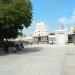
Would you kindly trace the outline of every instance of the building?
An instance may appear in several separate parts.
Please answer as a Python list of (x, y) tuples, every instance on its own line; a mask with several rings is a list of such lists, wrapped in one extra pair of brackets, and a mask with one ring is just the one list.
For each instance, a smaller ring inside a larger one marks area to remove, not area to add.
[(75, 33), (75, 27), (71, 27), (71, 33)]
[(20, 42), (28, 44), (32, 44), (33, 42), (33, 37), (31, 36), (20, 36), (17, 38), (13, 40), (16, 42)]
[(48, 37), (49, 37), (49, 44), (55, 44), (56, 42), (56, 34), (54, 33), (50, 33)]
[(33, 36), (33, 40), (34, 38), (33, 43), (38, 43), (36, 44), (42, 43), (40, 44), (45, 44), (49, 43), (49, 39), (48, 36), (49, 34), (46, 26), (44, 22), (40, 22), (36, 24), (36, 26)]
[(66, 44), (68, 41), (68, 31), (66, 29), (62, 29), (60, 30), (56, 30), (56, 34), (55, 32), (56, 36), (56, 44)]
[(68, 43), (74, 43), (75, 45), (75, 27), (71, 27), (71, 30), (68, 35)]

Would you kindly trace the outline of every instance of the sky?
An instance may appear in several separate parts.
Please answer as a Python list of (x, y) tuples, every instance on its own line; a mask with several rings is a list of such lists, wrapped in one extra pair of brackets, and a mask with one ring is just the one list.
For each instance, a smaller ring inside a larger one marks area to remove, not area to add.
[(35, 29), (36, 23), (39, 22), (44, 22), (47, 26), (49, 33), (52, 32), (53, 32), (58, 29), (62, 29), (61, 28), (63, 24), (65, 28), (69, 30), (71, 26), (74, 26), (75, 22), (75, 0), (31, 0), (32, 5), (33, 9), (32, 7), (33, 11), (32, 9), (33, 15), (32, 22), (30, 27), (28, 29), (24, 28), (23, 30), (23, 34), (28, 35), (32, 35)]

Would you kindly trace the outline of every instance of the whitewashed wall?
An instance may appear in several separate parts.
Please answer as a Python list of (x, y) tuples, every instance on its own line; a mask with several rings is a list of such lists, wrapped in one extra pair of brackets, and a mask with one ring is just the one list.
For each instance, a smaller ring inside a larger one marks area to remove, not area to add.
[(59, 44), (66, 44), (68, 40), (68, 34), (66, 30), (60, 30), (56, 32), (56, 43)]

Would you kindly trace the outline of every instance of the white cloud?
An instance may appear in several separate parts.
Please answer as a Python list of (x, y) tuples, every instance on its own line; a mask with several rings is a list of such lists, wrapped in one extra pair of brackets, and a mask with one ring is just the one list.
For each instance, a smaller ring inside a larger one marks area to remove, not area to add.
[(75, 16), (70, 16), (72, 17), (62, 17), (58, 20), (61, 25), (67, 25), (72, 24), (70, 25), (75, 25)]
[[(58, 22), (62, 25), (75, 25), (75, 8), (73, 11), (73, 16), (67, 17), (63, 17), (59, 18)], [(67, 10), (63, 10), (66, 12), (67, 12)]]
[(68, 20), (67, 17), (63, 17), (59, 19), (59, 23), (65, 25), (66, 25)]

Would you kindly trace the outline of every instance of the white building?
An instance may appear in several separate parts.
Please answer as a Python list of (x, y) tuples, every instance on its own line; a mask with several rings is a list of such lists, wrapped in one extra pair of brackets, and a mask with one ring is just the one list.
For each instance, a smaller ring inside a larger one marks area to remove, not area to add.
[(49, 43), (48, 35), (49, 35), (47, 28), (44, 22), (40, 22), (36, 24), (36, 26), (33, 36), (34, 41), (32, 42), (37, 43)]
[(13, 40), (16, 42), (20, 42), (30, 44), (33, 42), (33, 37), (32, 36), (28, 36), (24, 37), (25, 36), (20, 36), (17, 38)]
[(62, 30), (56, 30), (56, 44), (66, 44), (68, 41), (68, 31), (64, 29), (60, 29)]

